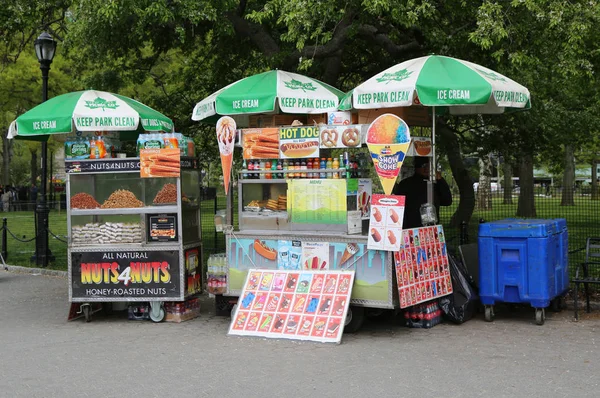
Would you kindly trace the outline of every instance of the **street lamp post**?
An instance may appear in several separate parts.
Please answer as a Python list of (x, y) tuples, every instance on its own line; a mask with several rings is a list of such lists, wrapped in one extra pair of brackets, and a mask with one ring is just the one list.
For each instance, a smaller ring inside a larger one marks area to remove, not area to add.
[[(41, 153), (42, 161), (42, 169), (40, 193), (36, 208), (37, 221), (36, 250), (35, 260), (37, 264), (43, 267), (47, 266), (49, 260), (52, 260), (52, 255), (48, 246), (48, 222), (49, 210), (47, 204), (46, 192), (47, 180), (47, 141), (42, 141)], [(51, 63), (54, 57), (57, 43), (48, 32), (44, 32), (34, 41), (35, 50), (42, 74), (42, 103), (48, 99), (48, 77)]]

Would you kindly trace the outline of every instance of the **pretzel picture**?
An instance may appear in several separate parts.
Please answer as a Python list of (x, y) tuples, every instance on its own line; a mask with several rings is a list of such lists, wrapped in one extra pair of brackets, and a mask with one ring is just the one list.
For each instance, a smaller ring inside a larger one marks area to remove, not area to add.
[(248, 129), (242, 130), (243, 140), (243, 159), (271, 159), (279, 157), (279, 130), (276, 128), (265, 128), (261, 129)]
[(323, 147), (332, 148), (337, 146), (338, 139), (339, 135), (337, 130), (335, 129), (324, 129), (321, 133), (321, 146)]
[(352, 127), (344, 130), (342, 134), (342, 142), (344, 146), (349, 147), (355, 147), (360, 145), (360, 134), (357, 128)]
[(173, 149), (169, 148), (165, 148), (161, 149), (144, 149), (140, 151), (140, 175), (142, 178), (155, 177), (179, 177), (180, 173), (180, 150), (177, 148)]

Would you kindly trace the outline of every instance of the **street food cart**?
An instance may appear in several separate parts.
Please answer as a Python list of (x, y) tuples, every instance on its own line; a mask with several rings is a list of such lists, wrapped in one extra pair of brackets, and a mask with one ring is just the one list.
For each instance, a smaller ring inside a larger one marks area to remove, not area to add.
[(106, 158), (102, 159), (66, 160), (67, 184), (68, 267), (70, 302), (83, 303), (81, 308), (88, 321), (92, 302), (150, 302), (149, 317), (156, 322), (163, 321), (166, 313), (163, 305), (164, 301), (182, 301), (202, 290), (200, 261), (202, 254), (199, 201), (200, 197), (198, 163), (194, 157), (176, 157), (180, 165), (180, 176), (142, 178), (140, 173), (141, 163), (140, 158)]

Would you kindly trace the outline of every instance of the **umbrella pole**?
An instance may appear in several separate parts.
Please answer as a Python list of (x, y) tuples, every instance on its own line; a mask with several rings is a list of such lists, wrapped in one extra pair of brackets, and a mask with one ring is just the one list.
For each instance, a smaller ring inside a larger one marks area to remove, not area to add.
[(435, 178), (435, 174), (437, 170), (436, 153), (436, 144), (435, 140), (436, 134), (435, 135), (436, 125), (436, 109), (434, 105), (432, 113), (433, 120), (432, 118), (432, 148), (433, 166), (430, 172), (431, 179), (433, 182)]

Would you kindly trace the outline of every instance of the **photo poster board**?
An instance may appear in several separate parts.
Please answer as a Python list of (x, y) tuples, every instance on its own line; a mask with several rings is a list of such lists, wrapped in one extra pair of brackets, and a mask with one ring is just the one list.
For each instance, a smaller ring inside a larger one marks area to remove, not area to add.
[(373, 194), (372, 199), (369, 227), (368, 250), (398, 251), (401, 247), (402, 233), (402, 227), (404, 215), (405, 197), (398, 195), (389, 195)]
[(354, 271), (318, 271), (302, 270), (298, 271), (250, 269), (229, 328), (228, 335), (265, 337), (340, 343), (346, 318), (355, 276)]
[(405, 308), (453, 293), (444, 233), (441, 225), (432, 226), (403, 230), (401, 249), (394, 253), (396, 274), (401, 308)]

